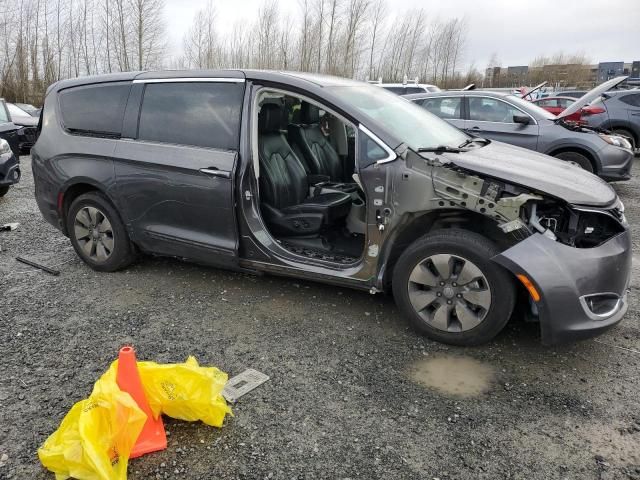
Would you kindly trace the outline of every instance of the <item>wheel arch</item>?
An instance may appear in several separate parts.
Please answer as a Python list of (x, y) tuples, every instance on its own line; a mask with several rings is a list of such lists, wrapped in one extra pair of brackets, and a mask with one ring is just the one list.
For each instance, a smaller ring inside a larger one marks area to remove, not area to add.
[(437, 230), (456, 228), (471, 231), (484, 236), (498, 245), (501, 251), (509, 247), (514, 243), (509, 236), (501, 231), (494, 220), (477, 212), (460, 209), (442, 209), (422, 214), (408, 214), (395, 231), (392, 239), (388, 242), (389, 246), (384, 258), (386, 259), (381, 274), (381, 283), (385, 291), (389, 291), (394, 267), (403, 251), (411, 244), (419, 238)]
[(601, 172), (601, 167), (600, 163), (597, 158), (593, 153), (586, 149), (579, 146), (565, 146), (563, 147), (559, 147), (551, 150), (546, 154), (554, 157), (561, 153), (570, 152), (574, 152), (580, 154), (584, 156), (589, 160), (593, 167), (595, 173)]
[(119, 214), (120, 212), (114, 201), (105, 189), (100, 185), (90, 179), (79, 179), (71, 183), (64, 185), (60, 190), (58, 203), (59, 213), (61, 217), (62, 231), (67, 237), (69, 234), (66, 223), (66, 220), (69, 209), (74, 200), (85, 193), (94, 192), (98, 192), (104, 196), (114, 207)]

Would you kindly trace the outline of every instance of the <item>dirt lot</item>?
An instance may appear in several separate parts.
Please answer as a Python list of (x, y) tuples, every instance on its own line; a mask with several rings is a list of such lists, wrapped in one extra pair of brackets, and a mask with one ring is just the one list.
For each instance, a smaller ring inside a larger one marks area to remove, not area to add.
[[(423, 339), (408, 328), (390, 298), (312, 283), (269, 277), (254, 277), (163, 259), (146, 258), (122, 273), (96, 274), (77, 259), (68, 240), (42, 219), (35, 203), (29, 158), (22, 157), (24, 181), (0, 201), (0, 222), (21, 222), (20, 230), (0, 234), (0, 338), (2, 365), (0, 380), (0, 478), (39, 479), (54, 478), (40, 466), (35, 450), (57, 426), (73, 403), (90, 394), (92, 384), (114, 359), (121, 344), (134, 343), (140, 358), (177, 363), (191, 354), (234, 375), (250, 366), (269, 375), (271, 380), (242, 399), (222, 429), (167, 419), (169, 449), (131, 461), (129, 478), (231, 478), (502, 479), (640, 479), (640, 313), (639, 270), (634, 269), (630, 309), (623, 323), (599, 338), (563, 347), (541, 347), (536, 326), (513, 321), (493, 343), (475, 348), (452, 348)], [(635, 233), (634, 252), (640, 254), (640, 179), (614, 186), (623, 198)], [(21, 254), (62, 270), (57, 278), (14, 261)]]

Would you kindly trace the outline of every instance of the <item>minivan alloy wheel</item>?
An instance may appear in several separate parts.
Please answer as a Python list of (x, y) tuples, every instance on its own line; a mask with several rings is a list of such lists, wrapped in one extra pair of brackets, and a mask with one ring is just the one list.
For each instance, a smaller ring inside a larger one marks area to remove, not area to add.
[(74, 234), (79, 246), (90, 259), (97, 262), (105, 262), (111, 255), (114, 248), (114, 234), (112, 226), (109, 220), (103, 212), (97, 208), (91, 206), (87, 206), (80, 209), (75, 216), (74, 225)]
[(410, 275), (408, 283), (409, 300), (417, 313), (431, 326), (439, 330), (450, 332), (461, 332), (475, 328), (483, 321), (491, 306), (491, 292), (488, 281), (480, 269), (471, 261), (458, 255), (446, 254), (436, 254), (426, 258), (415, 266)]

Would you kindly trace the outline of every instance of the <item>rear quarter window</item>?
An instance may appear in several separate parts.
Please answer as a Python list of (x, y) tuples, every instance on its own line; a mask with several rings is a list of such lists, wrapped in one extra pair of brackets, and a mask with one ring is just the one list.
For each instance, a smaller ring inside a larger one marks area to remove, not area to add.
[(231, 150), (237, 150), (239, 143), (240, 121), (244, 90), (244, 83), (238, 82), (220, 83), (196, 82), (150, 83), (146, 85), (140, 113), (138, 139), (157, 142)]
[(637, 107), (640, 107), (640, 94), (633, 94), (629, 95), (621, 96), (620, 101), (626, 104)]
[(131, 84), (127, 83), (113, 83), (76, 87), (64, 90), (59, 95), (59, 103), (63, 126), (72, 133), (81, 134), (113, 136), (121, 136), (123, 118)]

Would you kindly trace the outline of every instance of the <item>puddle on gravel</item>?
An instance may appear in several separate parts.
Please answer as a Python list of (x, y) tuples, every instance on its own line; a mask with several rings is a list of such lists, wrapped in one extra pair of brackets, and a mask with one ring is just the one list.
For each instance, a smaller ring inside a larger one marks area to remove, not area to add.
[(495, 376), (495, 371), (491, 366), (469, 357), (455, 356), (440, 356), (433, 358), (421, 360), (413, 365), (410, 371), (410, 379), (425, 387), (433, 389), (445, 394), (463, 397), (471, 397), (480, 395), (488, 391)]

